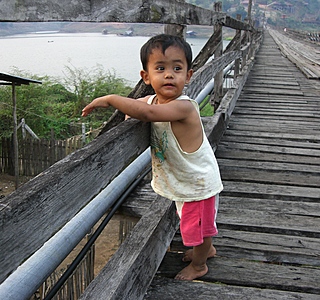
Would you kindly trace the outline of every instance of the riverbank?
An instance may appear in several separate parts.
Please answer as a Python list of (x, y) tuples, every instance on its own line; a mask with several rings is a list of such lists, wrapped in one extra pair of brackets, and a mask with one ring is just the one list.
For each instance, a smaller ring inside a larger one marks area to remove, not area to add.
[[(164, 32), (164, 25), (154, 23), (150, 24), (138, 23), (102, 23), (68, 22), (26, 22), (22, 23), (12, 22), (4, 22), (0, 24), (0, 36), (7, 36), (19, 34), (24, 34), (46, 32), (73, 33), (98, 33), (96, 32), (104, 33), (122, 35), (131, 30), (133, 36), (152, 36)], [(204, 26), (188, 25), (188, 31), (194, 31), (197, 38), (207, 38), (211, 36), (213, 32), (212, 26)], [(224, 38), (227, 39), (234, 34), (232, 29), (224, 28)]]

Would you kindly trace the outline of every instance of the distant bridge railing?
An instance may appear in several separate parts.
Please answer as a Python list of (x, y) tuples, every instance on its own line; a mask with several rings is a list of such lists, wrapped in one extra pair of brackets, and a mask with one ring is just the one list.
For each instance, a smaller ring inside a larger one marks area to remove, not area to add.
[[(109, 194), (108, 189), (124, 175), (120, 185), (116, 184), (120, 195), (139, 174), (131, 174), (129, 180), (123, 172), (132, 161), (139, 157), (149, 147), (150, 125), (136, 120), (119, 121), (123, 119), (114, 117), (103, 133), (92, 142), (53, 165), (0, 202), (0, 299), (28, 299), (60, 263), (60, 259), (52, 260), (61, 250), (57, 245), (52, 251), (52, 257), (38, 256), (50, 245), (50, 240), (61, 233), (62, 229), (68, 224), (72, 223), (91, 206), (90, 215), (95, 211), (95, 216), (89, 220), (86, 226), (76, 223), (72, 228), (72, 242), (67, 242), (61, 247), (71, 249), (83, 238), (88, 231), (114, 203), (117, 198), (106, 200)], [(131, 15), (140, 6), (140, 1), (98, 1), (89, 8), (84, 3), (71, 9), (65, 1), (40, 2), (34, 7), (24, 7), (21, 14), (11, 5), (16, 1), (9, 1), (8, 5), (13, 11), (11, 21), (50, 21), (57, 20), (85, 21), (160, 22), (171, 24), (165, 27), (166, 32), (183, 35), (186, 25), (175, 25), (171, 23), (214, 25), (213, 35), (193, 63), (193, 67), (196, 71), (187, 91), (194, 97), (205, 88), (214, 77), (214, 84), (207, 92), (216, 108), (214, 116), (205, 119), (207, 135), (214, 149), (225, 130), (230, 116), (253, 63), (253, 59), (262, 39), (262, 34), (248, 23), (233, 19), (219, 11), (221, 4), (216, 6), (216, 12), (206, 10), (178, 1), (144, 1), (144, 7), (140, 7), (139, 17)], [(119, 256), (114, 255), (109, 267), (115, 272), (114, 261), (123, 269), (111, 276), (113, 284), (107, 283), (109, 296), (102, 296), (106, 278), (102, 273), (96, 283), (82, 296), (88, 299), (108, 299), (121, 294), (122, 299), (138, 299), (142, 297), (150, 280), (150, 276), (154, 275), (171, 240), (176, 229), (177, 221), (171, 204), (158, 199), (151, 208), (153, 214), (143, 216), (134, 229), (143, 231), (139, 236), (141, 243), (137, 244), (137, 236), (133, 237), (118, 250)], [(157, 250), (157, 254), (152, 262), (148, 261), (148, 272), (132, 271), (140, 267), (146, 256), (138, 255), (129, 261), (130, 252), (123, 255), (130, 243), (135, 245), (138, 252)], [(224, 92), (222, 78), (224, 69), (234, 61), (234, 81), (231, 88)], [(222, 49), (222, 29), (223, 25), (237, 30), (235, 36), (223, 54)], [(150, 88), (140, 82), (130, 95), (134, 98), (150, 92)], [(97, 208), (92, 200), (101, 198), (104, 203), (103, 208)], [(9, 21), (8, 17), (4, 18), (2, 9), (0, 9), (0, 20)], [(49, 4), (55, 2), (57, 11), (53, 12)], [(130, 281), (123, 267), (130, 269)], [(213, 54), (216, 58), (207, 64), (208, 60)], [(35, 261), (37, 265), (32, 265), (29, 261)], [(43, 260), (51, 260), (50, 265)], [(101, 5), (106, 2), (111, 5)]]

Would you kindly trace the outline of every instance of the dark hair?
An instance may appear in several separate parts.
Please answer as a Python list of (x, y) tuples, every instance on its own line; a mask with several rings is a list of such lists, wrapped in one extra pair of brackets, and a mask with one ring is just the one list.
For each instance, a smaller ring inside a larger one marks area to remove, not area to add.
[(151, 54), (153, 49), (159, 48), (161, 49), (163, 54), (165, 53), (166, 49), (170, 47), (171, 46), (177, 47), (184, 51), (186, 57), (188, 70), (191, 69), (192, 57), (192, 51), (190, 45), (183, 39), (177, 36), (170, 35), (166, 34), (161, 34), (153, 37), (148, 40), (142, 47), (140, 51), (140, 57), (143, 69), (147, 71), (147, 65), (149, 57)]

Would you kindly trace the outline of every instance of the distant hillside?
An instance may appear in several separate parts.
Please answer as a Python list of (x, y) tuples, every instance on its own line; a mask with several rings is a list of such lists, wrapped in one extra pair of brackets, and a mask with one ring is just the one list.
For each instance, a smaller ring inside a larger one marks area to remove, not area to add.
[[(252, 18), (259, 21), (260, 25), (267, 24), (279, 27), (286, 27), (298, 30), (315, 30), (319, 32), (320, 18), (320, 0), (281, 0), (277, 1), (267, 0), (252, 0)], [(243, 18), (247, 17), (247, 9), (249, 0), (221, 0), (222, 4), (222, 10), (235, 18), (237, 14), (241, 14)], [(209, 9), (213, 9), (213, 4), (212, 0), (186, 0), (186, 2)]]

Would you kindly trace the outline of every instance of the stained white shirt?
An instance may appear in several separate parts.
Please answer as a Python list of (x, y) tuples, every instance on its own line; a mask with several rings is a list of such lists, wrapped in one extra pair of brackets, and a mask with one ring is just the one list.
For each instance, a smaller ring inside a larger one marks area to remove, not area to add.
[[(152, 179), (151, 184), (154, 191), (162, 196), (175, 201), (184, 201), (186, 202), (204, 200), (221, 192), (223, 188), (218, 165), (213, 151), (202, 126), (203, 136), (203, 141), (199, 149), (194, 152), (189, 153), (182, 150), (177, 139), (174, 134), (171, 127), (171, 122), (151, 122), (151, 145), (152, 167)], [(200, 117), (199, 108), (197, 102), (184, 95), (176, 99), (179, 100), (188, 100), (194, 105), (198, 112)], [(148, 103), (151, 104), (156, 95), (149, 97)]]

